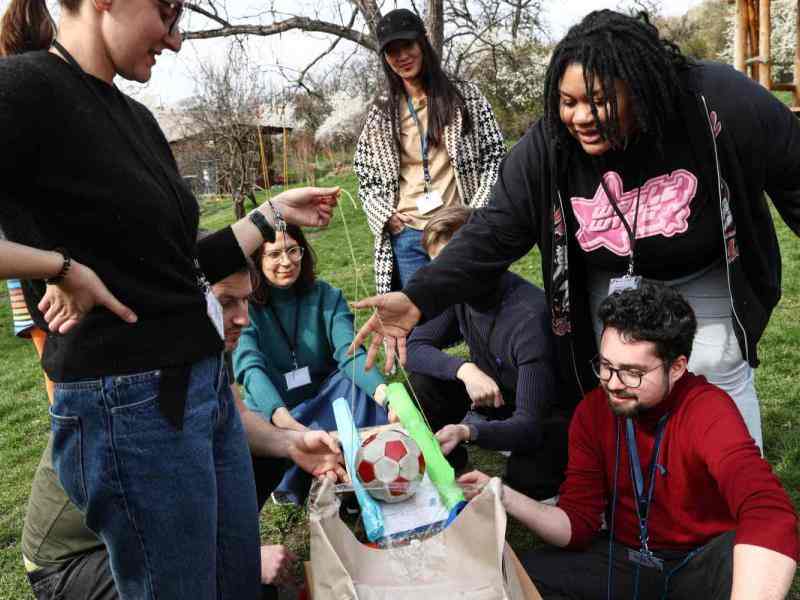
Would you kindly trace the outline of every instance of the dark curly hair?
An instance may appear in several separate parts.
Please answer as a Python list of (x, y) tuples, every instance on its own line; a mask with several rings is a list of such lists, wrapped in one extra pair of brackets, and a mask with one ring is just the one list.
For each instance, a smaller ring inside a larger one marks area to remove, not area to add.
[(619, 331), (624, 340), (654, 342), (656, 349), (656, 355), (668, 365), (681, 356), (690, 357), (692, 345), (697, 326), (696, 319), (692, 308), (679, 292), (669, 287), (652, 283), (644, 283), (639, 289), (616, 292), (605, 299), (598, 308), (598, 318), (602, 321), (604, 330), (610, 326)]
[(629, 91), (633, 118), (640, 134), (651, 136), (659, 149), (668, 124), (677, 119), (678, 96), (681, 88), (678, 71), (690, 63), (676, 44), (661, 38), (645, 12), (632, 16), (608, 10), (590, 12), (581, 22), (569, 29), (566, 35), (556, 46), (546, 73), (544, 122), (549, 136), (562, 147), (570, 148), (572, 138), (560, 118), (560, 94), (559, 85), (566, 69), (573, 64), (582, 64), (586, 90), (594, 90), (595, 78), (600, 80), (603, 97), (611, 108), (606, 124), (600, 122), (593, 94), (589, 94), (592, 112), (600, 132), (616, 146), (622, 146), (615, 81), (619, 80), (625, 83)]

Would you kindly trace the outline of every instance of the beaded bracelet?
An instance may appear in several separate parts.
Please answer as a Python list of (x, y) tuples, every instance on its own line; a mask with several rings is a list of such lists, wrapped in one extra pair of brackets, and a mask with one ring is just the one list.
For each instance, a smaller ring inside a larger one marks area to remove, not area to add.
[(61, 283), (67, 275), (71, 266), (71, 258), (67, 250), (62, 247), (56, 247), (53, 251), (61, 254), (63, 259), (61, 268), (58, 274), (53, 277), (45, 279), (45, 282), (49, 285), (56, 285)]

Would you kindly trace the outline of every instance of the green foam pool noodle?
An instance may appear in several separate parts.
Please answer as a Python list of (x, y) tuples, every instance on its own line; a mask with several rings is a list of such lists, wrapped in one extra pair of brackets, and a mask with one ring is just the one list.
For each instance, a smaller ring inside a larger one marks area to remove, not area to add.
[(388, 386), (387, 396), (389, 405), (396, 414), (404, 427), (420, 448), (425, 460), (427, 473), (431, 481), (437, 489), (447, 509), (452, 509), (457, 503), (465, 500), (462, 490), (455, 482), (454, 471), (442, 453), (439, 443), (409, 396), (404, 385), (400, 383), (393, 383)]

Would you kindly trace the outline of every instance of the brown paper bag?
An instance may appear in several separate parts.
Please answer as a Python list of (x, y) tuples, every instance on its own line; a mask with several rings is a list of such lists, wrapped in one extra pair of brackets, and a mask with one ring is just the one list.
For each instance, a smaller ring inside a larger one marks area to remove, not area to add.
[(525, 592), (510, 549), (505, 543), (506, 515), (500, 499), (501, 481), (494, 477), (478, 497), (470, 502), (450, 526), (430, 538), (396, 548), (376, 549), (361, 544), (339, 517), (339, 501), (329, 480), (324, 480), (313, 495), (309, 509), (314, 600), (530, 600)]

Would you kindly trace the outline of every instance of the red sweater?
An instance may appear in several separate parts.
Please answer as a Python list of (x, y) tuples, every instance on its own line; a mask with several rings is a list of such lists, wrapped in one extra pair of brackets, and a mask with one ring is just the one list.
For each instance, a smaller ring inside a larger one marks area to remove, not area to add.
[[(666, 469), (666, 475), (658, 474), (649, 519), (650, 548), (686, 550), (700, 546), (724, 532), (736, 529), (735, 544), (750, 544), (774, 550), (797, 560), (798, 554), (797, 516), (790, 500), (767, 462), (762, 459), (735, 404), (725, 392), (707, 382), (704, 377), (687, 374), (677, 382), (669, 396), (654, 408), (635, 418), (637, 446), (647, 487), (656, 423), (668, 409), (671, 413), (663, 437), (659, 461)], [(614, 477), (617, 419), (609, 409), (604, 390), (598, 388), (587, 394), (577, 408), (569, 431), (569, 459), (566, 480), (560, 490), (559, 507), (565, 511), (571, 523), (570, 549), (584, 549), (599, 530), (601, 515), (611, 502)], [(620, 454), (614, 537), (628, 547), (639, 547), (639, 529), (635, 509), (623, 418), (619, 418)]]

